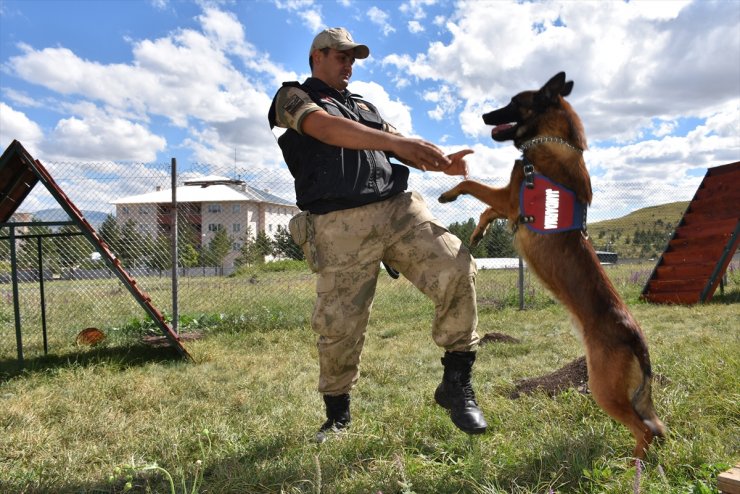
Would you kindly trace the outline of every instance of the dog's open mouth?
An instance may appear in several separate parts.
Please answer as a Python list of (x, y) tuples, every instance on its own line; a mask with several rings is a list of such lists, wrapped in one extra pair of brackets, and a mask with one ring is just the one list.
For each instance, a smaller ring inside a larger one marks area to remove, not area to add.
[(515, 124), (510, 123), (506, 123), (506, 124), (497, 125), (492, 129), (491, 134), (492, 138), (495, 138), (496, 135), (504, 131), (511, 129)]
[(520, 116), (515, 107), (513, 102), (504, 107), (482, 115), (483, 120), (485, 124), (494, 126), (491, 132), (492, 139), (496, 141), (501, 142), (514, 139), (516, 134)]

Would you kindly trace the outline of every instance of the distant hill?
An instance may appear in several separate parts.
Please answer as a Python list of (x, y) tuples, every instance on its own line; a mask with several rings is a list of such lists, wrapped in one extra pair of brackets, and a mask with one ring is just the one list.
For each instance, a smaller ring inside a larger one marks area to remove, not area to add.
[(681, 201), (643, 208), (622, 217), (588, 224), (588, 229), (591, 241), (596, 250), (604, 250), (618, 253), (620, 258), (653, 258), (661, 255), (688, 206), (689, 201)]
[[(43, 221), (53, 222), (60, 221), (69, 221), (70, 219), (66, 212), (60, 208), (55, 208), (51, 209), (40, 210), (32, 213), (33, 218)], [(107, 217), (108, 213), (97, 211), (81, 211), (86, 220), (97, 230), (100, 227)]]

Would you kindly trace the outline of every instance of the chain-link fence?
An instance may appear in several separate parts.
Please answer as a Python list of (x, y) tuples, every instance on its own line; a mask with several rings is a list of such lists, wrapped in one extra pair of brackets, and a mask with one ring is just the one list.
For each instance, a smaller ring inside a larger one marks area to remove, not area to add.
[[(292, 180), (285, 169), (259, 171), (255, 168), (191, 165), (175, 170), (175, 160), (166, 164), (118, 163), (43, 163), (52, 177), (104, 240), (119, 261), (162, 313), (179, 316), (178, 322), (206, 314), (248, 315), (253, 311), (263, 310), (266, 297), (287, 304), (302, 304), (308, 318), (314, 280), (286, 229), (290, 218), (297, 212)], [(25, 345), (39, 349), (46, 345), (46, 332), (75, 333), (86, 326), (112, 331), (145, 319), (144, 313), (98, 252), (42, 184), (38, 184), (6, 225), (0, 227), (0, 360), (14, 357), (19, 318)], [(680, 187), (664, 183), (604, 183), (594, 179), (594, 201), (589, 211), (589, 231), (594, 247), (615, 265), (607, 271), (621, 289), (639, 293), (702, 178), (694, 183)], [(478, 294), (480, 307), (531, 304), (548, 297), (530, 273), (522, 269), (511, 242), (511, 232), (503, 220), (490, 226), (483, 241), (472, 251), (479, 265)], [(409, 187), (422, 193), (434, 214), (466, 243), (485, 205), (465, 196), (450, 204), (439, 204), (436, 198), (460, 179), (443, 175), (412, 171)], [(416, 290), (407, 281), (391, 280), (378, 286), (378, 296)], [(11, 283), (11, 258), (16, 262), (18, 283)], [(506, 184), (482, 177), (472, 177), (499, 187)], [(172, 263), (175, 241), (178, 249), (176, 270)]]

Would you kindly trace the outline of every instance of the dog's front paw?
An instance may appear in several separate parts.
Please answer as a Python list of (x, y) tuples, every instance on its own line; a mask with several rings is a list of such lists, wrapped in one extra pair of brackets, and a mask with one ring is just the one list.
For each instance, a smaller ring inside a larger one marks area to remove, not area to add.
[(458, 195), (451, 191), (447, 191), (439, 196), (438, 201), (438, 202), (442, 203), (446, 203), (455, 201), (457, 199)]

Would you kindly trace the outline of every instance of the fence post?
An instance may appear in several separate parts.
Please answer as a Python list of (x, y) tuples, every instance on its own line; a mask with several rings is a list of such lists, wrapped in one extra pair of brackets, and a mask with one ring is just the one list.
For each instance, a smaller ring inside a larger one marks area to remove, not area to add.
[(524, 271), (523, 260), (521, 256), (519, 256), (519, 270), (518, 268), (519, 273), (518, 278), (519, 278), (518, 282), (519, 294), (519, 309), (523, 311), (525, 307), (524, 302)]
[(16, 236), (15, 226), (11, 225), (9, 238), (10, 244), (11, 273), (14, 307), (14, 313), (16, 333), (16, 340), (18, 359), (20, 366), (24, 366), (21, 324), (20, 302), (19, 293), (17, 265)]
[(42, 237), (40, 234), (37, 238), (37, 251), (38, 261), (39, 283), (40, 297), (42, 330), (44, 355), (48, 355), (48, 340), (47, 333), (46, 310), (44, 281), (44, 270), (42, 248)]
[(171, 158), (171, 184), (172, 200), (171, 211), (172, 217), (171, 234), (171, 249), (172, 271), (172, 328), (174, 333), (179, 335), (178, 292), (178, 265), (179, 261), (178, 250), (178, 222), (177, 189), (177, 171), (176, 158)]

